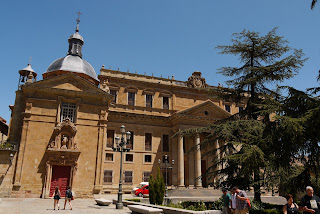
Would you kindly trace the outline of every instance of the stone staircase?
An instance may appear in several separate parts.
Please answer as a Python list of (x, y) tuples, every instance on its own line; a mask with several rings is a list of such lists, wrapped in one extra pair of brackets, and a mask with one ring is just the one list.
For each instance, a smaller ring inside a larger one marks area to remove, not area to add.
[[(208, 188), (194, 189), (181, 188), (179, 189), (169, 189), (168, 194), (169, 198), (172, 202), (176, 203), (180, 201), (207, 201), (205, 202), (215, 201), (219, 199), (222, 195), (222, 194), (221, 190)], [(262, 201), (267, 203), (276, 204), (285, 204), (287, 200), (283, 197), (279, 196), (274, 196), (263, 194), (261, 197)], [(247, 192), (248, 197), (253, 200), (254, 194), (255, 193), (251, 192)]]

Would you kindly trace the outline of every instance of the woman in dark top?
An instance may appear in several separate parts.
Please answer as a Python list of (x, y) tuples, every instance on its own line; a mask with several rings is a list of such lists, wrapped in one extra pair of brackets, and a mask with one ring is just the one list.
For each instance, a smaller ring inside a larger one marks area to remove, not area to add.
[(286, 214), (299, 214), (299, 210), (298, 212), (299, 206), (295, 203), (293, 201), (293, 196), (289, 194), (289, 195), (286, 196), (287, 202), (288, 203), (283, 206), (283, 213)]
[(64, 210), (66, 208), (66, 204), (68, 200), (70, 206), (70, 210), (72, 210), (72, 206), (71, 202), (72, 198), (72, 192), (70, 187), (70, 185), (66, 191), (65, 198)]
[(54, 196), (53, 195), (54, 201), (54, 211), (57, 204), (57, 206), (59, 211), (60, 206), (59, 208), (59, 200), (61, 195), (60, 192), (58, 185), (55, 189)]

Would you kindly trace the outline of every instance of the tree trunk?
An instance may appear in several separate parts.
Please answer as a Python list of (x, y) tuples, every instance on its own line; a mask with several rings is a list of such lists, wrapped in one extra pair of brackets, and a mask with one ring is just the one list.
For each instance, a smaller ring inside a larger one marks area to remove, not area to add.
[(254, 186), (253, 184), (254, 190), (254, 200), (258, 202), (261, 202), (261, 194), (260, 185), (260, 181), (259, 170), (258, 172), (254, 172)]

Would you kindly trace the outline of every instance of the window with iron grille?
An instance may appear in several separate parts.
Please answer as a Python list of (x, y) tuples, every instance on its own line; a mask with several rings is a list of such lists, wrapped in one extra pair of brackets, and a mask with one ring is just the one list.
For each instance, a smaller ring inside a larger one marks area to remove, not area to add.
[(126, 144), (126, 148), (131, 148), (129, 149), (133, 150), (134, 134), (134, 132), (132, 131), (128, 131), (131, 133), (130, 140), (129, 139), (127, 146)]
[(169, 152), (169, 135), (165, 135), (164, 133), (162, 140), (163, 144), (163, 152)]
[(169, 109), (169, 97), (163, 97), (163, 109)]
[(110, 94), (113, 95), (113, 102), (116, 103), (117, 97), (117, 91), (115, 90), (110, 90)]
[(106, 183), (112, 183), (113, 177), (113, 171), (111, 170), (104, 170), (104, 175), (103, 182)]
[(115, 147), (114, 146), (114, 130), (107, 130), (107, 145), (105, 145), (109, 148)]
[(145, 163), (151, 163), (152, 161), (152, 156), (150, 155), (145, 155)]
[(135, 105), (135, 93), (133, 92), (128, 92), (128, 105), (133, 106)]
[(124, 181), (126, 183), (132, 183), (133, 179), (133, 172), (131, 171), (124, 171), (124, 178), (125, 176)]
[(152, 95), (146, 94), (146, 107), (152, 107), (152, 103), (153, 97)]
[(106, 153), (105, 160), (108, 161), (113, 161), (113, 154), (111, 153)]
[(152, 173), (148, 171), (144, 171), (146, 172), (143, 172), (143, 182), (148, 182), (149, 180), (149, 178), (151, 174)]
[(61, 104), (60, 121), (61, 122), (67, 118), (69, 118), (71, 122), (75, 122), (76, 109), (76, 105), (77, 104), (73, 103), (62, 102)]
[(150, 133), (145, 133), (145, 151), (152, 151), (152, 134)]

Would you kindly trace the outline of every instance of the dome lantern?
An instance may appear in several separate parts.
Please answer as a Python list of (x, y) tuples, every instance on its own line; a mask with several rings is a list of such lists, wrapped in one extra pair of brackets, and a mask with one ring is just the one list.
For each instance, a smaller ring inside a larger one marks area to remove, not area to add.
[(80, 21), (79, 16), (82, 13), (78, 12), (77, 26), (74, 34), (69, 37), (68, 41), (69, 45), (69, 49), (67, 55), (67, 56), (58, 59), (52, 62), (47, 69), (45, 73), (43, 73), (43, 79), (45, 79), (61, 75), (68, 73), (73, 73), (81, 77), (86, 79), (91, 82), (97, 86), (99, 85), (99, 81), (96, 73), (93, 67), (86, 61), (82, 59), (82, 47), (84, 42), (83, 38), (79, 33), (79, 25)]

